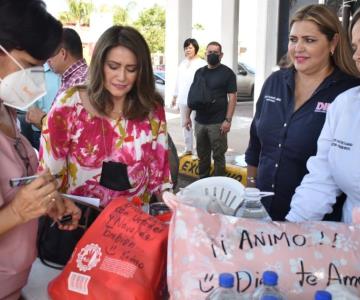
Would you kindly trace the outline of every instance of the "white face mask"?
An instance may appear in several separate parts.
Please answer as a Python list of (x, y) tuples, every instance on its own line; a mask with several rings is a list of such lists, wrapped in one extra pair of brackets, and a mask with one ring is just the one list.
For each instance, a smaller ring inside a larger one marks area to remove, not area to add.
[(2, 99), (5, 105), (21, 110), (25, 110), (33, 104), (37, 100), (46, 94), (45, 78), (45, 74), (44, 70), (42, 66), (37, 67), (33, 67), (24, 69), (16, 59), (4, 48), (0, 44), (0, 49), (6, 53), (20, 69), (20, 70), (9, 74), (2, 79), (0, 79), (0, 99)]

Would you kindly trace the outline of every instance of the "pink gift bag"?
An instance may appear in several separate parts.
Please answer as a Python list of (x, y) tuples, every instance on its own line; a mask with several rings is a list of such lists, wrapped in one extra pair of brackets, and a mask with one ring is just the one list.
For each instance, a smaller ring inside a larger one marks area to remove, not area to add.
[(235, 274), (235, 288), (246, 300), (257, 286), (261, 285), (261, 278), (263, 271), (268, 270), (276, 271), (279, 276), (279, 288), (284, 292), (288, 299), (294, 300), (313, 299), (316, 290), (324, 289), (333, 284), (339, 284), (349, 287), (353, 287), (360, 291), (360, 225), (347, 225), (342, 223), (328, 222), (310, 222), (298, 224), (285, 222), (265, 222), (249, 219), (238, 218), (216, 214), (209, 214), (205, 210), (180, 203), (175, 195), (165, 194), (165, 201), (173, 210), (169, 231), (167, 278), (169, 291), (171, 299), (204, 299), (217, 285), (219, 272), (229, 272)]

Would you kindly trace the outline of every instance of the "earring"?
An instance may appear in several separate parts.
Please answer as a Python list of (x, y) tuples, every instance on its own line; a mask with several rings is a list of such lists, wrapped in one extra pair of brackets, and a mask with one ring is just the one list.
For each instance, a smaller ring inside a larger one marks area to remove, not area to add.
[(334, 54), (334, 50), (331, 50), (330, 52), (330, 56), (333, 56)]

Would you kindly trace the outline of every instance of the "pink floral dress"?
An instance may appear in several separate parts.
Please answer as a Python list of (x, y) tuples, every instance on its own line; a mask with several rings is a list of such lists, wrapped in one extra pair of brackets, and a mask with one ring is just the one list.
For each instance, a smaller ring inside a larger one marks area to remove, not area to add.
[[(144, 202), (148, 202), (151, 195), (172, 187), (170, 176), (166, 122), (164, 109), (160, 106), (151, 113), (151, 117), (140, 120), (130, 120), (122, 118), (118, 120), (112, 120), (93, 115), (84, 108), (81, 102), (78, 88), (75, 87), (64, 93), (54, 104), (49, 113), (42, 132), (40, 153), (40, 169), (49, 168), (52, 174), (61, 174), (61, 191), (70, 194), (100, 198), (102, 206), (106, 206), (114, 197), (125, 196), (131, 199), (135, 196), (139, 196)], [(100, 185), (100, 179), (103, 161), (119, 162), (126, 164), (131, 188), (124, 191), (113, 190)]]

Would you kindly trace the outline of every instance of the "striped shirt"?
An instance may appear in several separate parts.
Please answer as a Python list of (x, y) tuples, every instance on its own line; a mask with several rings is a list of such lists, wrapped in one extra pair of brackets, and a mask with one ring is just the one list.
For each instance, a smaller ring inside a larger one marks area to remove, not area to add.
[(57, 93), (55, 99), (61, 94), (68, 89), (74, 86), (84, 84), (86, 80), (87, 76), (88, 67), (86, 63), (85, 59), (79, 59), (66, 70), (61, 77), (61, 84), (60, 88)]

